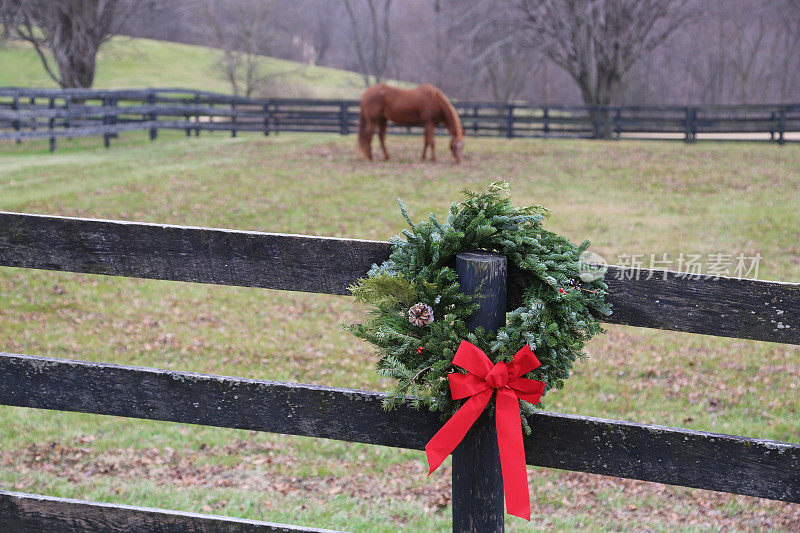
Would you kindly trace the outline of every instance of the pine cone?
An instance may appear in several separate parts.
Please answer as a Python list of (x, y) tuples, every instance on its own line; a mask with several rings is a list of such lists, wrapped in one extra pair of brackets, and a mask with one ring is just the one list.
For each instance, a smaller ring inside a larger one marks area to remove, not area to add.
[(434, 317), (433, 310), (430, 306), (420, 302), (411, 307), (408, 312), (409, 320), (414, 326), (421, 327), (427, 326), (434, 321)]

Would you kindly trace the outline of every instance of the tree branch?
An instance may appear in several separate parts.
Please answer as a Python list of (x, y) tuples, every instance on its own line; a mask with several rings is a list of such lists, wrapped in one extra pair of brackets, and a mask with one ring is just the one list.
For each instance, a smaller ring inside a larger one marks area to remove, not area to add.
[(25, 32), (20, 25), (15, 28), (15, 31), (20, 38), (32, 44), (43, 65), (48, 76), (56, 82), (59, 86), (64, 87), (61, 78), (55, 74), (42, 48), (43, 41), (40, 41), (35, 35), (33, 27), (31, 26), (30, 19), (25, 18), (23, 24)]

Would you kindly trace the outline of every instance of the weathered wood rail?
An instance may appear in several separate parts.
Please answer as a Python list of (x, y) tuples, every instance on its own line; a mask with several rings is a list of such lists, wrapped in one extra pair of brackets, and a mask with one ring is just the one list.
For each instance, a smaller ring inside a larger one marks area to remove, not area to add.
[[(55, 151), (58, 138), (102, 135), (106, 146), (120, 131), (147, 130), (151, 139), (156, 139), (158, 130), (184, 130), (187, 135), (199, 135), (201, 131), (227, 131), (234, 137), (240, 132), (259, 132), (266, 135), (279, 132), (327, 132), (345, 135), (357, 132), (359, 105), (357, 100), (295, 99), (282, 98), (250, 99), (202, 91), (169, 88), (112, 90), (0, 88), (0, 139), (50, 139), (50, 149)], [(800, 104), (704, 106), (604, 106), (536, 105), (520, 103), (456, 102), (455, 106), (460, 115), (466, 134), (471, 136), (605, 138), (636, 134), (646, 134), (663, 138), (681, 138), (691, 143), (703, 134), (769, 134), (770, 139), (784, 145), (787, 133), (800, 132)], [(389, 132), (397, 134), (420, 133), (419, 128), (407, 128), (390, 125)]]
[(44, 531), (73, 532), (113, 532), (118, 531), (145, 532), (224, 533), (337, 533), (331, 530), (278, 524), (260, 521), (124, 505), (116, 505), (70, 499), (20, 493), (0, 491), (0, 525), (4, 531), (19, 533), (40, 533)]
[[(280, 234), (0, 212), (0, 265), (121, 276), (345, 295), (349, 287), (375, 263), (381, 263), (391, 253), (388, 242)], [(626, 325), (795, 344), (800, 344), (800, 284), (758, 281), (700, 275), (689, 276), (667, 271), (642, 269), (638, 271), (611, 266), (606, 276), (614, 309), (610, 322)], [(509, 307), (516, 308), (522, 287), (514, 271), (509, 278)]]
[[(387, 412), (382, 409), (380, 393), (15, 354), (0, 353), (0, 404), (299, 435), (421, 450), (442, 423), (435, 415), (403, 407)], [(345, 295), (347, 287), (390, 253), (388, 242), (368, 241), (0, 212), (0, 266), (29, 268)], [(800, 503), (800, 444), (540, 411), (532, 422), (535, 437), (524, 440), (528, 464), (687, 486)], [(644, 270), (637, 276), (617, 276), (622, 270), (612, 266), (607, 275), (615, 323), (800, 345), (800, 284), (695, 276)], [(312, 529), (220, 517), (0, 492), (0, 524), (12, 524), (19, 532), (45, 529), (110, 531), (154, 524), (194, 531), (317, 531)], [(502, 512), (481, 517), (462, 502), (474, 500), (487, 480), (471, 479), (467, 487), (454, 476), (454, 530), (502, 530)], [(522, 285), (518, 275), (508, 272), (508, 306), (513, 306)], [(485, 459), (470, 456), (474, 464)]]

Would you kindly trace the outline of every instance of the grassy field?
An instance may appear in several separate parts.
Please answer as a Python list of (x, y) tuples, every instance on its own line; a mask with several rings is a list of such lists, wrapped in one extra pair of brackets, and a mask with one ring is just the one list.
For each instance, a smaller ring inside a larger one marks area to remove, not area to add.
[[(103, 47), (98, 55), (94, 88), (164, 87), (199, 88), (209, 91), (231, 93), (231, 87), (218, 63), (222, 55), (221, 51), (211, 48), (137, 38), (115, 37)], [(358, 74), (344, 70), (303, 64), (264, 56), (261, 62), (263, 73), (277, 75), (269, 96), (336, 98), (358, 98), (364, 85)], [(57, 87), (54, 81), (47, 76), (35, 51), (24, 43), (0, 40), (0, 86), (39, 87)]]
[[(165, 132), (152, 144), (143, 133), (125, 134), (107, 151), (94, 139), (64, 141), (52, 156), (44, 143), (0, 144), (0, 210), (377, 239), (385, 239), (404, 228), (394, 200), (401, 195), (417, 220), (432, 212), (442, 215), (464, 187), (477, 188), (500, 176), (511, 182), (517, 204), (540, 203), (553, 211), (549, 227), (576, 240), (591, 238), (594, 250), (613, 262), (622, 254), (762, 254), (758, 278), (800, 282), (800, 213), (800, 147), (757, 144), (468, 139), (464, 164), (453, 166), (439, 141), (440, 163), (419, 163), (420, 138), (389, 138), (394, 161), (370, 163), (355, 158), (354, 137), (295, 135), (229, 137), (219, 134), (190, 138)], [(0, 409), (0, 485), (2, 489), (246, 517), (357, 531), (449, 531), (449, 468), (426, 478), (423, 453), (276, 435), (5, 407)], [(341, 331), (338, 323), (358, 320), (363, 310), (344, 297), (0, 268), (0, 351), (380, 390), (388, 385), (375, 376), (370, 349)], [(589, 344), (589, 360), (580, 364), (565, 390), (549, 394), (544, 403), (551, 410), (799, 442), (800, 348), (775, 344), (614, 326)], [(574, 529), (798, 530), (800, 506), (751, 498), (585, 474), (529, 468), (534, 519), (531, 525), (509, 516), (508, 530)]]

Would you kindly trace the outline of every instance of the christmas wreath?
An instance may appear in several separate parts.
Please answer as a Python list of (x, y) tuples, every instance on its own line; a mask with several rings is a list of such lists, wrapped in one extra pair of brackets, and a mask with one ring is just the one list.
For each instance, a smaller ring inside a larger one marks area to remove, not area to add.
[[(452, 204), (445, 224), (431, 214), (427, 222), (414, 224), (401, 200), (400, 211), (411, 228), (391, 240), (394, 248), (388, 260), (374, 267), (350, 289), (358, 302), (366, 303), (370, 311), (365, 322), (346, 326), (356, 336), (372, 344), (378, 352), (378, 373), (397, 382), (395, 390), (384, 400), (387, 408), (406, 402), (415, 407), (425, 406), (450, 418), (443, 431), (469, 406), (473, 422), (487, 404), (491, 412), (497, 411), (498, 433), (500, 437), (500, 402), (513, 392), (513, 401), (519, 405), (514, 424), (531, 433), (527, 420), (539, 398), (550, 389), (563, 387), (576, 359), (585, 357), (583, 350), (586, 341), (603, 330), (597, 319), (612, 313), (605, 299), (607, 286), (603, 280), (604, 271), (585, 262), (588, 240), (577, 246), (565, 238), (543, 228), (542, 221), (550, 212), (541, 206), (515, 207), (511, 201), (506, 182), (494, 182), (479, 194), (464, 190), (465, 200)], [(460, 252), (480, 250), (506, 255), (509, 269), (523, 273), (526, 282), (521, 305), (506, 314), (506, 325), (493, 332), (467, 329), (465, 321), (478, 307), (472, 297), (461, 292), (455, 269), (455, 259)], [(436, 459), (426, 446), (433, 471), (457, 444), (472, 422), (462, 422), (458, 439), (440, 448)], [(511, 513), (524, 517), (524, 510), (512, 513), (507, 480), (506, 497)], [(495, 401), (490, 400), (493, 390), (497, 390)], [(477, 407), (469, 404), (480, 396)], [(503, 465), (504, 481), (508, 473)], [(521, 468), (524, 476), (524, 453)], [(521, 453), (521, 431), (518, 439)]]

